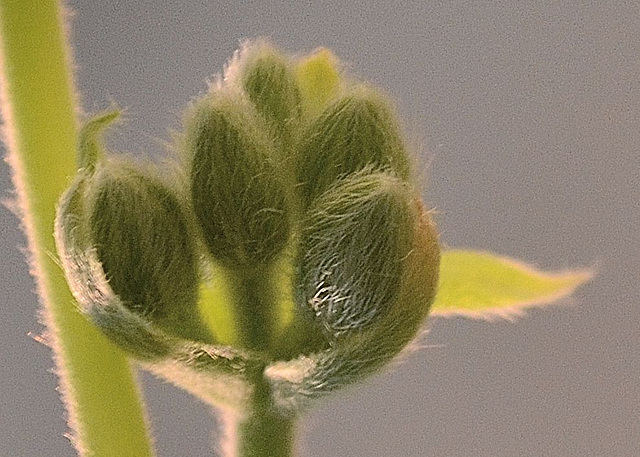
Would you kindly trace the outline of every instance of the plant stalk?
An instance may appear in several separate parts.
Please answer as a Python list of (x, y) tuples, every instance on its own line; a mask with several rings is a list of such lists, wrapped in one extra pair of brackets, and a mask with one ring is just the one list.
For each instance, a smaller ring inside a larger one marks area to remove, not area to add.
[(132, 367), (125, 356), (80, 315), (55, 258), (53, 227), (57, 201), (76, 171), (76, 112), (69, 50), (67, 46), (63, 20), (63, 6), (58, 0), (0, 0), (0, 75), (2, 79), (2, 112), (4, 123), (4, 137), (17, 195), (17, 202), (28, 243), (31, 267), (44, 308), (43, 316), (48, 330), (63, 399), (66, 405), (74, 444), (80, 455), (94, 457), (153, 456)]
[(226, 434), (222, 449), (224, 457), (293, 457), (295, 453), (295, 433), (296, 417), (285, 417), (277, 412), (271, 407), (269, 395), (269, 388), (265, 380), (260, 380), (256, 383), (253, 396), (252, 409), (243, 415), (238, 415), (232, 412), (225, 412), (222, 416)]

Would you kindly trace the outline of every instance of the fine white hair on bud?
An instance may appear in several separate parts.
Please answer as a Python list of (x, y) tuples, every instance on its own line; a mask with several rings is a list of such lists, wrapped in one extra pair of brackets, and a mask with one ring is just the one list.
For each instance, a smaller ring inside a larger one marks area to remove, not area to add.
[(299, 253), (297, 283), (301, 289), (300, 301), (311, 308), (321, 324), (331, 336), (336, 337), (346, 332), (362, 330), (373, 324), (387, 313), (399, 291), (407, 257), (412, 247), (415, 211), (407, 185), (388, 173), (371, 173), (368, 169), (345, 179), (318, 198), (309, 211), (304, 226)]

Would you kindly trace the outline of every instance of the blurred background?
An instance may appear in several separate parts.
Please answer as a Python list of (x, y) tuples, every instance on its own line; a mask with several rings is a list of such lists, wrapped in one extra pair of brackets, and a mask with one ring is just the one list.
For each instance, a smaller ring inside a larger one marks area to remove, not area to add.
[[(460, 318), (432, 319), (421, 349), (391, 371), (330, 400), (307, 416), (301, 433), (301, 457), (348, 456), (507, 456), (640, 456), (640, 9), (636, 1), (548, 2), (500, 1), (311, 2), (185, 1), (69, 1), (78, 90), (85, 113), (107, 109), (113, 101), (127, 110), (127, 121), (108, 137), (111, 149), (139, 154), (161, 154), (188, 101), (206, 89), (205, 79), (220, 71), (242, 39), (265, 35), (290, 52), (308, 52), (321, 45), (333, 49), (353, 73), (382, 87), (397, 101), (410, 141), (420, 158), (425, 198), (436, 211), (444, 245), (489, 250), (552, 270), (597, 266), (598, 276), (562, 306), (534, 309), (515, 322), (484, 322)], [(75, 456), (65, 436), (65, 412), (58, 397), (50, 350), (30, 337), (44, 331), (37, 318), (39, 306), (24, 258), (25, 240), (11, 211), (0, 209), (0, 457)], [(160, 457), (212, 455), (216, 424), (207, 407), (171, 386), (141, 374)], [(8, 167), (1, 164), (1, 197), (12, 197)]]

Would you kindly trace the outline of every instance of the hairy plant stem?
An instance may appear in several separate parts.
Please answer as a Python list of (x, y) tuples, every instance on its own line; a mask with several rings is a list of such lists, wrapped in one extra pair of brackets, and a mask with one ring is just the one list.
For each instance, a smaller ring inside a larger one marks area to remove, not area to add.
[(274, 296), (274, 287), (270, 280), (269, 272), (264, 269), (238, 271), (235, 275), (241, 279), (234, 283), (232, 292), (234, 300), (241, 305), (236, 307), (238, 326), (243, 332), (238, 336), (244, 346), (253, 350), (267, 350), (271, 342), (270, 338), (274, 325), (274, 318), (273, 313), (277, 306)]
[(227, 439), (223, 449), (225, 457), (293, 457), (295, 453), (295, 429), (296, 417), (286, 417), (274, 411), (270, 403), (269, 388), (263, 377), (259, 376), (256, 380), (251, 410), (241, 416), (229, 413), (223, 417), (225, 423)]
[(62, 19), (63, 8), (59, 0), (0, 0), (0, 45), (2, 88), (2, 110), (5, 140), (17, 195), (17, 203), (27, 237), (32, 271), (37, 281), (38, 291), (44, 306), (44, 316), (64, 399), (68, 412), (73, 441), (80, 455), (93, 457), (152, 456), (152, 452), (133, 371), (126, 357), (81, 316), (76, 307), (54, 253), (53, 226), (57, 201), (76, 171), (76, 112), (70, 61)]

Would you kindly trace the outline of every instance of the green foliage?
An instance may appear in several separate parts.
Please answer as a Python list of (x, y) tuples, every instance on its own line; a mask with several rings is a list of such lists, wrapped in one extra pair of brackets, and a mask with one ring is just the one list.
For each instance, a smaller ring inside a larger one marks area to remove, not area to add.
[(578, 287), (590, 279), (593, 273), (585, 270), (556, 273), (546, 273), (523, 263), (489, 253), (463, 250), (452, 250), (443, 252), (440, 273), (441, 277), (439, 289), (432, 311), (432, 315), (458, 315), (481, 318), (502, 317), (508, 318), (520, 315), (525, 307), (551, 303), (569, 295)]

